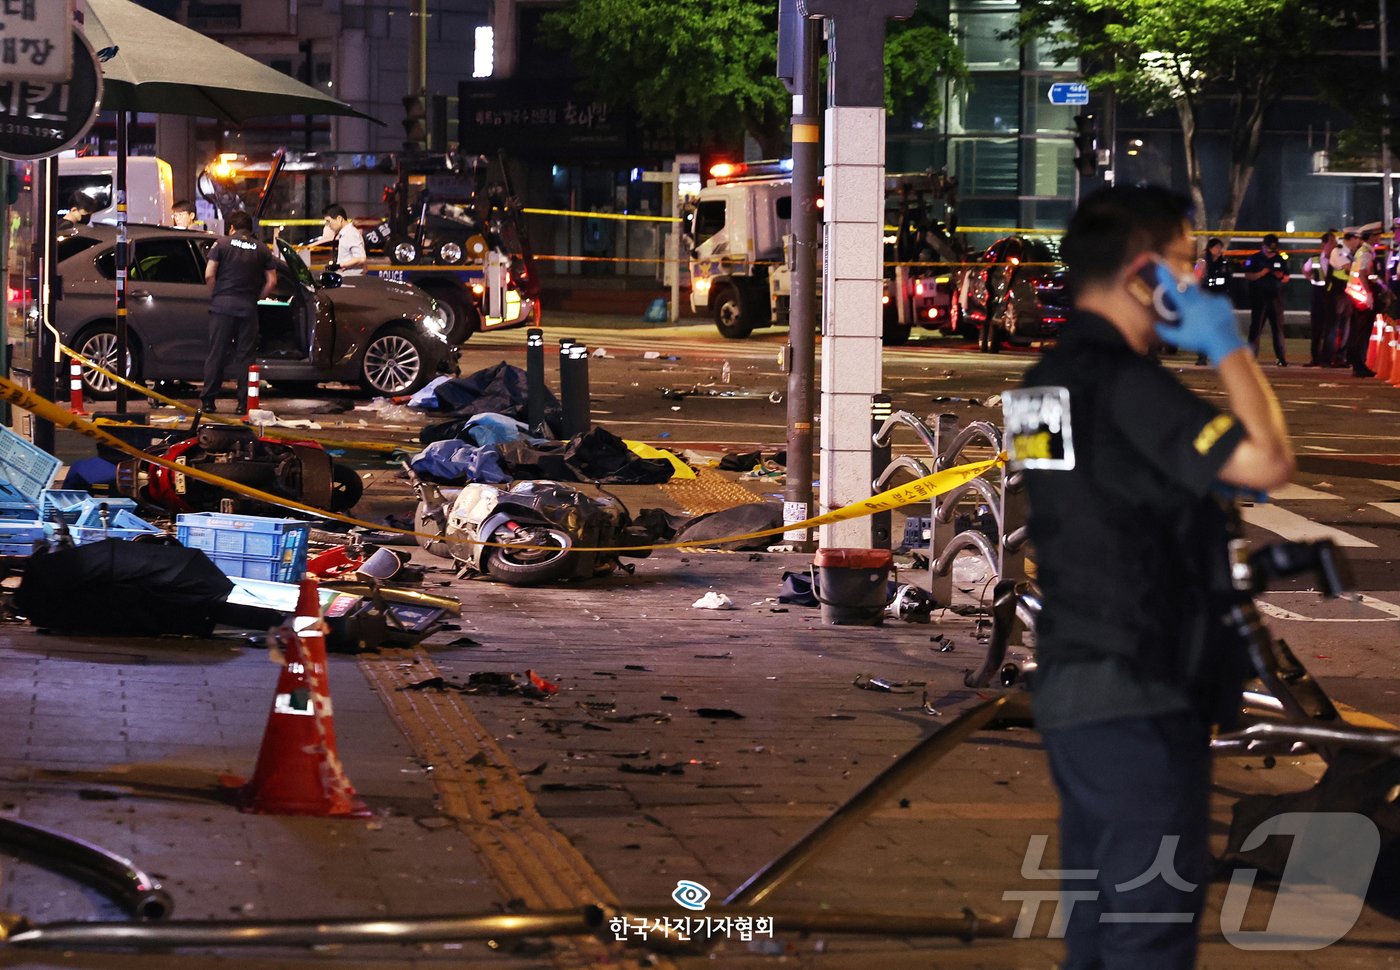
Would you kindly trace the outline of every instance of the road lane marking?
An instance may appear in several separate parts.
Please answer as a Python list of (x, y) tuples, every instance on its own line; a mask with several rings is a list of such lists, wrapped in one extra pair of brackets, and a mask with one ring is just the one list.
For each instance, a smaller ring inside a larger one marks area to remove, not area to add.
[(1372, 482), (1395, 490), (1400, 490), (1400, 481), (1385, 479), (1371, 479)]
[(1331, 538), (1339, 547), (1356, 548), (1376, 548), (1375, 544), (1334, 527), (1323, 525), (1296, 513), (1271, 505), (1254, 505), (1242, 508), (1241, 517), (1250, 524), (1274, 533), (1286, 539), (1298, 541)]
[(1282, 500), (1340, 500), (1339, 496), (1333, 493), (1316, 490), (1292, 483), (1289, 483), (1269, 493), (1270, 499), (1276, 502)]
[(1378, 617), (1313, 617), (1304, 615), (1263, 600), (1256, 600), (1256, 604), (1260, 612), (1276, 619), (1300, 622), (1386, 623), (1394, 622), (1400, 619), (1400, 606), (1369, 596), (1362, 596), (1357, 599), (1348, 599), (1356, 604), (1370, 608), (1385, 615)]

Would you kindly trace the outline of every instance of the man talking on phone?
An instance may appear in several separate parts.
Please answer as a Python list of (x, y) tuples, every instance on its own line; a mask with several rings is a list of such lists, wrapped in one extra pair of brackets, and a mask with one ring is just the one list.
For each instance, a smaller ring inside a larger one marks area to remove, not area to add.
[[(1293, 453), (1279, 404), (1236, 325), (1230, 301), (1196, 287), (1192, 276), (1193, 248), (1187, 199), (1155, 187), (1110, 187), (1087, 198), (1075, 213), (1062, 242), (1074, 306), (1059, 341), (1006, 397), (1006, 425), (1013, 466), (1023, 469), (1031, 509), (1029, 527), (1042, 597), (1032, 704), (1061, 802), (1059, 867), (1070, 901), (1065, 970), (1192, 968), (1208, 871), (1209, 729), (1236, 713), (1247, 664), (1222, 624), (1213, 577), (1226, 557), (1227, 515), (1214, 493), (1228, 487), (1263, 491), (1285, 484), (1294, 469)], [(1186, 387), (1149, 354), (1158, 340), (1206, 355), (1226, 395), (1224, 411)]]

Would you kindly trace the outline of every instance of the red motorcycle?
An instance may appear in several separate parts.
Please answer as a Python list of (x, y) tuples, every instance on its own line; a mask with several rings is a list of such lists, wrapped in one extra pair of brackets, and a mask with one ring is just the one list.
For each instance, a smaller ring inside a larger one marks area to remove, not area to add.
[[(257, 436), (250, 427), (223, 425), (198, 425), (193, 437), (167, 446), (160, 457), (273, 495), (334, 512), (348, 512), (362, 496), (363, 484), (354, 469), (335, 462), (316, 441), (291, 442)], [(117, 492), (171, 512), (231, 511), (239, 514), (286, 515), (286, 508), (244, 496), (200, 479), (142, 459), (132, 459), (118, 464)], [(232, 500), (232, 510), (222, 507), (223, 500)]]

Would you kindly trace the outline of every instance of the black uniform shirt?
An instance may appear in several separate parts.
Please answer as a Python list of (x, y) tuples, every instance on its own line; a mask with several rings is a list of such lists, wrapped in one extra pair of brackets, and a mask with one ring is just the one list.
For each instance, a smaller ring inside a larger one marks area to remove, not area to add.
[(1252, 290), (1264, 296), (1272, 296), (1277, 293), (1282, 285), (1282, 281), (1274, 273), (1287, 271), (1286, 255), (1280, 251), (1272, 256), (1261, 250), (1248, 257), (1245, 267), (1246, 273), (1254, 273), (1267, 268), (1268, 273), (1258, 279), (1249, 281)]
[(1202, 598), (1209, 555), (1224, 555), (1223, 530), (1218, 548), (1202, 549), (1201, 533), (1219, 507), (1209, 493), (1220, 469), (1244, 434), (1237, 422), (1186, 388), (1158, 363), (1134, 351), (1107, 319), (1075, 310), (1064, 327), (1060, 341), (1026, 374), (1023, 389), (1006, 396), (1007, 429), (1016, 461), (1026, 463), (1025, 479), (1031, 510), (1029, 528), (1043, 600), (1036, 636), (1038, 668), (1031, 687), (1037, 727), (1050, 729), (1127, 716), (1148, 716), (1191, 708), (1210, 612)]
[(266, 271), (272, 266), (273, 258), (268, 248), (249, 236), (241, 234), (220, 238), (211, 249), (207, 259), (218, 262), (213, 293), (209, 312), (232, 316), (245, 317), (255, 315), (257, 302), (264, 284)]

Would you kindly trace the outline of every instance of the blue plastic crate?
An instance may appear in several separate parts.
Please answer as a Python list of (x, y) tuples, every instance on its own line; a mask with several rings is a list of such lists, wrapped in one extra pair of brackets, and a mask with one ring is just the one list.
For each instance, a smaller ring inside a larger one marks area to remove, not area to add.
[(178, 540), (185, 546), (202, 550), (227, 576), (295, 583), (304, 573), (311, 524), (297, 520), (219, 513), (188, 513), (179, 515), (176, 522)]
[(34, 505), (38, 504), (42, 492), (51, 484), (54, 475), (60, 466), (60, 460), (6, 427), (0, 425), (0, 483), (8, 484), (6, 500), (18, 498)]
[(15, 556), (29, 556), (33, 550), (33, 542), (47, 539), (47, 534), (43, 524), (37, 521), (28, 522), (6, 521), (0, 522), (0, 555)]
[[(56, 521), (55, 516), (60, 517), (70, 525), (76, 525), (84, 509), (84, 503), (93, 497), (86, 490), (70, 490), (46, 489), (40, 495), (40, 516), (45, 521)], [(135, 503), (129, 499), (120, 499), (121, 502), (129, 503), (127, 507), (135, 509)]]

